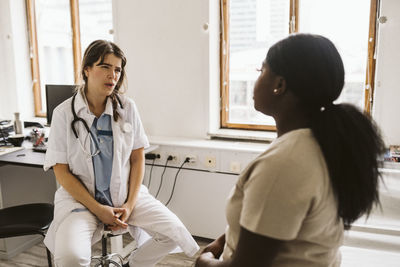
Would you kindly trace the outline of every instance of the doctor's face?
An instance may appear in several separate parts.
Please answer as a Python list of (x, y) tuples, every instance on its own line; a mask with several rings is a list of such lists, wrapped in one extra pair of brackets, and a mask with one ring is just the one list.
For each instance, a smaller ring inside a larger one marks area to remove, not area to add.
[(107, 54), (104, 58), (104, 60), (102, 63), (100, 57), (92, 66), (85, 68), (85, 74), (87, 78), (87, 86), (89, 93), (93, 93), (99, 96), (109, 96), (113, 91), (120, 78), (122, 69), (121, 65), (123, 60), (113, 54)]

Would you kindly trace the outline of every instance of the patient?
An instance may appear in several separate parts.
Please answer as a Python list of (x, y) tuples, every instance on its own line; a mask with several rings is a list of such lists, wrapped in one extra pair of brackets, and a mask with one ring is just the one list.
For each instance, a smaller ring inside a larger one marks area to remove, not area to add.
[(228, 226), (224, 235), (208, 245), (196, 262), (196, 267), (215, 266), (239, 266), (243, 267), (272, 266), (294, 266), (298, 267), (327, 266), (340, 266), (340, 253), (338, 249), (342, 243), (344, 230), (350, 228), (352, 223), (361, 216), (370, 213), (374, 205), (379, 203), (378, 184), (380, 176), (377, 159), (384, 150), (384, 145), (377, 128), (370, 118), (350, 104), (334, 104), (344, 87), (344, 68), (340, 55), (332, 42), (323, 36), (304, 34), (296, 34), (282, 40), (271, 47), (262, 66), (261, 72), (254, 89), (254, 105), (257, 110), (275, 118), (278, 137), (269, 147), (243, 171), (229, 197), (226, 212)]

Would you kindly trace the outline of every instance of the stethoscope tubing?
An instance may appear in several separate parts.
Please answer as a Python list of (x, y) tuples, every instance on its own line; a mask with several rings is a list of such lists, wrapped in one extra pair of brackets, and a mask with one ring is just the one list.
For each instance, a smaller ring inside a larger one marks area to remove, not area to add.
[[(78, 92), (78, 91), (73, 95), (71, 103), (71, 110), (74, 118), (73, 119), (71, 123), (71, 128), (75, 137), (78, 139), (78, 142), (84, 152), (89, 155), (93, 157), (99, 154), (100, 152), (99, 148), (97, 146), (95, 153), (89, 153), (84, 147), (84, 146), (79, 139), (78, 133), (75, 127), (75, 125), (79, 122), (81, 122), (84, 126), (88, 134), (89, 138), (93, 139), (92, 138), (89, 127), (86, 121), (82, 118), (77, 115), (75, 109), (75, 99)], [(124, 108), (119, 97), (116, 94), (117, 101), (118, 101), (121, 108), (122, 109)], [(87, 136), (84, 141), (84, 145), (85, 144), (87, 140)]]

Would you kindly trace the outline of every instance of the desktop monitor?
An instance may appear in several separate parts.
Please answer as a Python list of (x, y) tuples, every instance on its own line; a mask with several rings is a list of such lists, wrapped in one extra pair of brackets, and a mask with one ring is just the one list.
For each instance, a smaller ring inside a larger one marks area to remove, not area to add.
[(69, 98), (73, 95), (76, 85), (54, 85), (48, 84), (45, 86), (46, 92), (47, 120), (47, 124), (49, 125), (51, 124), (52, 114), (54, 109), (65, 100)]

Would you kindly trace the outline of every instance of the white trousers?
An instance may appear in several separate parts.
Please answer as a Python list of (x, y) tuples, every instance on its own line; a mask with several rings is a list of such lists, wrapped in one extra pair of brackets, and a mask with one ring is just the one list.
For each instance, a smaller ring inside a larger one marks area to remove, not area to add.
[[(128, 221), (128, 230), (138, 244), (138, 249), (133, 252), (130, 256), (129, 261), (130, 266), (139, 267), (152, 267), (160, 260), (179, 245), (188, 255), (194, 254), (199, 248), (197, 244), (193, 239), (190, 234), (178, 218), (167, 208), (147, 192), (138, 197), (137, 203)], [(57, 267), (86, 266), (90, 266), (91, 250), (91, 244), (97, 240), (92, 240), (95, 232), (102, 228), (102, 223), (98, 220), (96, 216), (86, 209), (85, 211), (71, 212), (62, 222), (59, 226), (55, 234), (55, 239), (54, 260)]]

